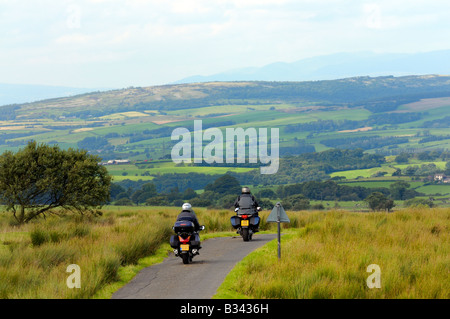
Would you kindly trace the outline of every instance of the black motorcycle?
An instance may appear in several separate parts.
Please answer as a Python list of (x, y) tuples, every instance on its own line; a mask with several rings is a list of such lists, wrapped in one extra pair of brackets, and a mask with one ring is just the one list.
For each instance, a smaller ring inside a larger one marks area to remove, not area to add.
[[(184, 264), (188, 264), (192, 262), (193, 257), (199, 254), (200, 244), (200, 238), (198, 232), (195, 231), (195, 227), (193, 222), (184, 220), (175, 222), (173, 229), (176, 234), (171, 236), (170, 241), (170, 245), (173, 249), (175, 256), (182, 258)], [(199, 231), (206, 229), (201, 225)]]
[(251, 209), (236, 209), (236, 215), (231, 217), (231, 223), (233, 228), (237, 229), (237, 233), (241, 235), (244, 241), (248, 241), (252, 239), (253, 234), (258, 231), (260, 219), (260, 217), (256, 215), (259, 210)]

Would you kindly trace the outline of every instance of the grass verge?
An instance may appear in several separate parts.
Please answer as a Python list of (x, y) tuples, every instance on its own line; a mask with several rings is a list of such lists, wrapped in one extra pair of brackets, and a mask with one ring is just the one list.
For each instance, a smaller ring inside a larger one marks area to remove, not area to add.
[[(389, 214), (385, 213), (353, 213), (340, 211), (322, 212), (300, 212), (298, 218), (304, 226), (298, 229), (290, 229), (282, 239), (282, 258), (278, 261), (276, 240), (271, 242), (255, 251), (239, 262), (226, 278), (214, 298), (220, 299), (224, 298), (239, 299), (243, 298), (308, 299), (336, 299), (403, 298), (448, 299), (450, 295), (450, 258), (449, 233), (450, 209), (406, 209)], [(381, 288), (369, 289), (366, 282), (370, 274), (366, 268), (372, 264), (378, 264), (381, 270)]]

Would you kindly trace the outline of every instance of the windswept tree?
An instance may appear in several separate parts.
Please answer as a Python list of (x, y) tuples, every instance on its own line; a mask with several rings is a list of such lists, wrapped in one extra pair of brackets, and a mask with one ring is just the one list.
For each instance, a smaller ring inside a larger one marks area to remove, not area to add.
[(111, 178), (105, 167), (98, 165), (99, 157), (88, 154), (86, 150), (76, 150), (72, 149), (62, 150), (56, 145), (51, 146), (30, 141), (26, 147), (15, 153), (7, 151), (0, 155), (0, 199), (2, 204), (6, 206), (7, 211), (12, 212), (15, 219), (19, 224), (26, 223), (35, 218), (61, 210), (76, 212), (81, 214), (88, 213), (97, 214), (99, 208), (109, 200)]

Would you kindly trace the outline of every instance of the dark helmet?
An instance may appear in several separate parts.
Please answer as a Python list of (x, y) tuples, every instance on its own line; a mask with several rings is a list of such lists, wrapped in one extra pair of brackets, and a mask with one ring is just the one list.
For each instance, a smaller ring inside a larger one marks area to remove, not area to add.
[(243, 187), (242, 190), (242, 194), (250, 194), (251, 192), (249, 188), (247, 187)]

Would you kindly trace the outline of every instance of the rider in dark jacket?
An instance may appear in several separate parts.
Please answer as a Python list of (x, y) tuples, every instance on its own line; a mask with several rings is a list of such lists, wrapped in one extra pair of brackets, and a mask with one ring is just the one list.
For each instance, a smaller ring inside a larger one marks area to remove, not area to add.
[[(200, 237), (198, 233), (201, 227), (196, 216), (195, 212), (194, 212), (190, 203), (184, 203), (182, 206), (182, 212), (177, 216), (177, 220), (175, 221), (190, 221), (194, 224), (194, 228), (193, 241), (198, 243), (198, 245), (197, 249), (201, 249), (202, 247), (200, 244)], [(176, 248), (177, 248), (178, 242), (178, 236), (172, 236), (171, 243), (172, 248)], [(174, 251), (175, 255), (178, 255), (178, 250), (176, 249)], [(199, 254), (197, 250), (196, 254)]]
[[(234, 204), (235, 208), (236, 208), (235, 211), (238, 211), (238, 209), (252, 209), (253, 211), (253, 216), (259, 216), (258, 212), (260, 209), (259, 205), (255, 198), (251, 193), (249, 188), (247, 187), (243, 187), (242, 190), (242, 194), (237, 197)], [(258, 222), (255, 231), (259, 231), (259, 220)]]
[(182, 211), (177, 217), (177, 221), (186, 220), (190, 221), (194, 223), (194, 230), (197, 231), (200, 229), (200, 225), (197, 218), (195, 213), (192, 208), (191, 204), (187, 203), (184, 203), (182, 207)]
[(252, 208), (256, 210), (259, 206), (259, 205), (255, 198), (251, 193), (249, 188), (247, 187), (243, 187), (242, 190), (242, 194), (237, 197), (234, 204), (235, 208), (252, 209)]

